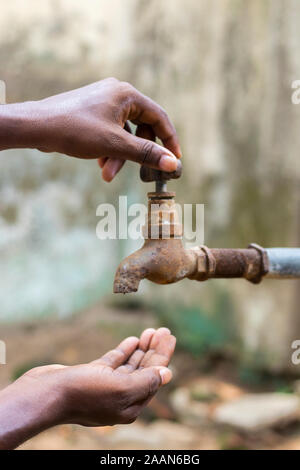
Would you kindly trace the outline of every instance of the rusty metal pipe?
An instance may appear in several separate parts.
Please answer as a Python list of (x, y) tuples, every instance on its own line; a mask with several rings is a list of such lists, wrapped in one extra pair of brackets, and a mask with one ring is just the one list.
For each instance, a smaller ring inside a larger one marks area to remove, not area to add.
[[(122, 261), (117, 270), (114, 283), (114, 293), (124, 293), (137, 292), (141, 279), (146, 279), (159, 284), (165, 284), (174, 283), (186, 277), (192, 280), (203, 281), (212, 278), (244, 278), (253, 283), (259, 283), (264, 276), (281, 278), (286, 277), (300, 277), (300, 249), (264, 249), (254, 243), (245, 249), (237, 249), (209, 248), (205, 246), (195, 247), (191, 249), (185, 249), (181, 240), (182, 228), (179, 222), (174, 200), (174, 193), (164, 192), (148, 193), (149, 201), (147, 223), (144, 228), (145, 243), (143, 247)], [(169, 236), (165, 237), (167, 232)]]
[(195, 271), (190, 278), (195, 280), (202, 281), (212, 278), (244, 278), (253, 283), (259, 283), (268, 270), (268, 262), (264, 249), (252, 243), (247, 249), (231, 249), (215, 248), (211, 249), (205, 246), (192, 249), (197, 252), (197, 266)]
[(115, 277), (114, 292), (128, 293), (137, 291), (141, 279), (146, 279), (159, 284), (165, 284), (174, 283), (186, 277), (192, 280), (203, 281), (213, 278), (243, 278), (253, 283), (259, 283), (264, 277), (279, 278), (300, 278), (300, 249), (287, 249), (283, 251), (275, 248), (265, 250), (254, 244), (246, 249), (236, 249), (210, 248), (203, 246), (185, 250), (181, 240), (176, 239), (158, 240), (146, 240), (142, 248), (128, 257), (120, 264)]
[(213, 277), (218, 278), (234, 278), (247, 277), (249, 273), (249, 265), (256, 276), (260, 271), (260, 257), (256, 251), (252, 249), (210, 249), (210, 251), (215, 260), (216, 265), (215, 270)]

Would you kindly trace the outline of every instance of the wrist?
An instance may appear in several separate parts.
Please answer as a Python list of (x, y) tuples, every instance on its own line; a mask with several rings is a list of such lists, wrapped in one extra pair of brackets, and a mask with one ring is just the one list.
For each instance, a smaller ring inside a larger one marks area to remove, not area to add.
[(63, 384), (59, 377), (54, 374), (53, 378), (33, 377), (25, 375), (19, 379), (0, 393), (0, 449), (11, 449), (16, 447), (37, 434), (51, 427), (55, 426), (64, 422), (65, 410), (65, 394)]
[(22, 103), (17, 103), (0, 105), (0, 150), (16, 148), (38, 148), (41, 137), (41, 131), (42, 129), (38, 102), (26, 102)]

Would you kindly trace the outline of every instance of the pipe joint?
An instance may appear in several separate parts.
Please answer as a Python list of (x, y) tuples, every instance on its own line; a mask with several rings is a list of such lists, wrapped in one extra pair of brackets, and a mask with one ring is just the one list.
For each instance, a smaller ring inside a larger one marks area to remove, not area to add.
[(199, 281), (204, 281), (213, 278), (243, 278), (255, 284), (259, 283), (268, 271), (268, 259), (265, 250), (257, 244), (252, 244), (246, 249), (211, 249), (204, 245), (190, 249), (196, 256), (196, 267), (195, 271), (190, 278)]

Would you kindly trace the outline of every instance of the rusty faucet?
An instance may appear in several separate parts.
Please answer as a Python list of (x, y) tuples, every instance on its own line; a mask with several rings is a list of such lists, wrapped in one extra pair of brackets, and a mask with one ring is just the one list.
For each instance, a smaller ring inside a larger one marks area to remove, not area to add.
[(182, 227), (179, 220), (175, 202), (175, 193), (166, 191), (166, 179), (177, 178), (181, 175), (181, 163), (175, 173), (169, 174), (141, 167), (141, 179), (147, 182), (156, 180), (156, 191), (148, 193), (148, 214), (145, 226), (143, 228), (144, 246), (123, 260), (117, 268), (114, 283), (114, 293), (126, 293), (137, 292), (141, 279), (147, 279), (158, 284), (168, 284), (177, 282), (184, 278), (200, 281), (204, 281), (211, 278), (244, 278), (253, 283), (259, 283), (264, 276), (276, 278), (300, 278), (300, 248), (276, 248), (264, 249), (256, 244), (251, 244), (245, 249), (229, 249), (209, 248), (203, 245), (185, 250), (182, 240)]

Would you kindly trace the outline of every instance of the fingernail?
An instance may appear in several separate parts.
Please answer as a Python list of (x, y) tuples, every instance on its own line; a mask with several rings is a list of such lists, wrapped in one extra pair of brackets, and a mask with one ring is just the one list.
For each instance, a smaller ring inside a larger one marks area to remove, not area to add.
[(161, 368), (159, 372), (161, 377), (162, 385), (169, 383), (172, 377), (172, 373), (170, 369), (166, 368)]
[(165, 154), (166, 155), (162, 155), (159, 161), (159, 167), (162, 171), (171, 172), (176, 170), (177, 166), (177, 158), (174, 156), (169, 155)]

